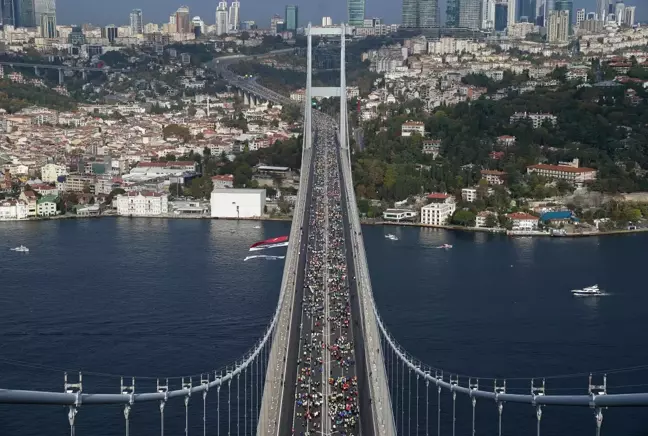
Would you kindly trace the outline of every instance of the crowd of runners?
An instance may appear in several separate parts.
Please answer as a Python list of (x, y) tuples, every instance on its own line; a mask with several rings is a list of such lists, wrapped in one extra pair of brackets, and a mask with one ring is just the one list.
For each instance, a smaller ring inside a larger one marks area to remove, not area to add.
[(318, 434), (359, 435), (358, 410), (358, 394), (352, 331), (351, 311), (340, 188), (340, 177), (334, 129), (325, 127), (319, 130), (318, 145), (315, 149), (315, 160), (312, 199), (309, 212), (309, 229), (300, 332), (300, 341), (297, 362), (297, 373), (293, 430), (294, 435), (305, 436)]

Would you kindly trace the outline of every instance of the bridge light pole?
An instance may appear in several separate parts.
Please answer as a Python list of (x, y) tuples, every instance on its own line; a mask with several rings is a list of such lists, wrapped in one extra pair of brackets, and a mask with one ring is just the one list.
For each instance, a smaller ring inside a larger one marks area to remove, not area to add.
[(588, 393), (591, 397), (590, 405), (595, 408), (596, 430), (596, 436), (600, 436), (602, 424), (603, 419), (602, 408), (596, 405), (596, 397), (603, 395), (607, 395), (607, 377), (604, 373), (603, 377), (602, 384), (592, 384), (592, 373), (589, 376), (589, 382)]
[(67, 393), (75, 394), (76, 398), (74, 404), (69, 406), (68, 417), (70, 428), (70, 435), (75, 436), (75, 419), (82, 401), (81, 397), (82, 391), (82, 374), (83, 373), (79, 372), (78, 379), (78, 383), (69, 383), (68, 378), (67, 372), (64, 373), (64, 392)]
[(475, 428), (475, 422), (476, 402), (476, 398), (474, 395), (475, 391), (479, 390), (479, 379), (475, 379), (469, 378), (469, 385), (472, 407), (472, 436), (475, 436), (476, 429)]
[(182, 377), (182, 390), (186, 390), (186, 394), (184, 398), (185, 410), (185, 436), (188, 436), (189, 432), (188, 417), (188, 406), (190, 401), (192, 386), (192, 377), (187, 377), (189, 378)]
[(160, 400), (159, 408), (160, 410), (160, 426), (161, 436), (164, 436), (164, 410), (168, 397), (169, 384), (167, 378), (164, 385), (161, 384), (159, 379), (157, 379), (157, 393), (164, 393), (164, 398)]
[(451, 373), (450, 378), (450, 382), (452, 394), (453, 407), (452, 414), (452, 436), (456, 436), (456, 393), (455, 388), (459, 383), (459, 379), (458, 375), (453, 376)]
[(494, 384), (494, 391), (496, 395), (497, 408), (498, 412), (498, 436), (501, 436), (502, 432), (502, 422), (503, 402), (499, 399), (499, 395), (506, 393), (506, 380), (503, 381), (503, 385), (498, 385), (498, 381), (499, 380), (495, 379)]
[(125, 421), (125, 435), (129, 436), (129, 432), (130, 414), (132, 406), (134, 402), (135, 386), (135, 378), (133, 377), (131, 381), (131, 385), (124, 385), (124, 380), (122, 376), (120, 379), (120, 392), (124, 395), (130, 396), (129, 397), (128, 403), (124, 405), (124, 410), (123, 410)]
[(546, 387), (544, 378), (541, 385), (535, 385), (534, 379), (531, 379), (531, 388), (532, 402), (536, 407), (537, 431), (537, 436), (540, 436), (541, 430), (542, 405), (536, 403), (536, 397), (545, 395), (545, 389)]
[(201, 385), (203, 388), (202, 396), (203, 400), (203, 436), (206, 436), (206, 400), (209, 387), (210, 378), (209, 373), (205, 374), (206, 375), (201, 374)]

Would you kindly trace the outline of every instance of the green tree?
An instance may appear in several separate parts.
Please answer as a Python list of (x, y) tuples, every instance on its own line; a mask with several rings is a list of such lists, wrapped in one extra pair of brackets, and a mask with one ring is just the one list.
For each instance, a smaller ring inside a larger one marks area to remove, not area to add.
[(213, 183), (210, 177), (204, 175), (200, 177), (193, 180), (190, 187), (190, 195), (195, 198), (200, 199), (208, 198), (213, 190)]
[(493, 228), (498, 226), (498, 220), (495, 214), (488, 214), (485, 219), (485, 227), (489, 228)]
[(475, 213), (469, 210), (463, 209), (461, 210), (457, 210), (453, 215), (451, 221), (452, 224), (469, 227), (474, 227), (475, 223), (476, 217)]
[(171, 183), (169, 186), (169, 192), (171, 196), (182, 196), (184, 192), (184, 185), (181, 183)]

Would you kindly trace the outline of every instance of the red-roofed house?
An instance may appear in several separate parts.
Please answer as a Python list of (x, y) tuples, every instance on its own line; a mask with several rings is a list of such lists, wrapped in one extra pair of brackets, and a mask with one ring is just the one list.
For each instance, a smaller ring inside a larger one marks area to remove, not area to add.
[(506, 173), (501, 171), (493, 170), (481, 170), (481, 175), (483, 179), (487, 181), (489, 185), (504, 185), (506, 177)]
[(533, 215), (527, 213), (518, 212), (505, 215), (511, 220), (512, 224), (512, 230), (517, 231), (530, 231), (537, 230), (539, 221), (539, 218)]
[(211, 177), (214, 189), (229, 188), (233, 187), (234, 176), (231, 174), (227, 174), (223, 175), (218, 175)]
[(453, 197), (445, 193), (430, 193), (426, 198), (431, 202), (421, 209), (421, 224), (438, 226), (447, 224), (448, 219), (452, 216), (455, 211), (456, 207)]
[(532, 174), (534, 173), (544, 177), (566, 180), (571, 183), (580, 183), (596, 180), (597, 171), (591, 168), (581, 167), (577, 167), (561, 165), (537, 164), (527, 167), (527, 173)]

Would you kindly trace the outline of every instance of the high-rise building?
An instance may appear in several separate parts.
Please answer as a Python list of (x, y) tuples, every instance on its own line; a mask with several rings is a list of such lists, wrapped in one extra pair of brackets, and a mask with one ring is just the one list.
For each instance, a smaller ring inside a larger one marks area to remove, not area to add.
[(365, 13), (365, 0), (347, 0), (348, 18), (348, 24), (355, 27), (362, 27), (364, 23)]
[(116, 38), (118, 37), (118, 28), (115, 24), (111, 24), (106, 26), (102, 29), (102, 37), (108, 39), (109, 43), (114, 43)]
[(625, 11), (625, 5), (623, 1), (617, 1), (616, 5), (615, 6), (615, 17), (618, 25), (620, 26), (624, 23), (623, 22)]
[(329, 16), (323, 16), (322, 19), (321, 23), (322, 27), (332, 26), (333, 24), (332, 18)]
[(635, 23), (636, 7), (634, 6), (626, 6), (624, 10), (624, 14), (623, 23), (624, 25), (632, 27)]
[(279, 33), (283, 32), (285, 29), (285, 23), (284, 18), (279, 15), (276, 14), (271, 17), (270, 24), (271, 35), (276, 35)]
[(549, 12), (548, 23), (548, 41), (551, 43), (564, 43), (568, 42), (569, 36), (569, 31), (570, 19), (568, 10), (554, 10)]
[(572, 34), (572, 23), (574, 14), (573, 13), (573, 0), (555, 0), (554, 10), (559, 11), (568, 11), (568, 15), (569, 21), (568, 30), (569, 34)]
[(608, 0), (597, 0), (597, 5), (596, 9), (597, 17), (599, 21), (607, 21), (608, 7)]
[(575, 13), (576, 20), (575, 24), (576, 28), (580, 28), (580, 24), (584, 21), (585, 21), (586, 15), (586, 10), (584, 9), (577, 9)]
[(229, 31), (235, 33), (240, 29), (240, 0), (233, 0), (230, 6), (229, 11), (228, 17), (229, 21)]
[(37, 27), (38, 23), (36, 22), (35, 9), (35, 0), (17, 0), (14, 2), (15, 6), (15, 16), (17, 21), (16, 26), (19, 27)]
[(446, 27), (451, 28), (455, 28), (459, 27), (459, 6), (460, 0), (448, 0), (446, 7)]
[[(402, 11), (402, 27), (409, 28), (428, 28), (439, 27), (438, 6), (438, 0), (403, 0)], [(457, 27), (456, 25), (452, 27)]]
[(298, 6), (294, 5), (287, 5), (285, 8), (285, 15), (286, 31), (296, 31), (298, 27)]
[(476, 30), (480, 29), (481, 23), (481, 15), (482, 17), (481, 8), (481, 0), (460, 0), (459, 5), (459, 27)]
[(494, 27), (495, 31), (501, 32), (505, 30), (507, 26), (508, 14), (508, 4), (505, 0), (495, 3), (495, 18)]
[(495, 0), (482, 0), (482, 19), (481, 28), (485, 30), (494, 30), (495, 24)]
[(181, 33), (183, 34), (190, 33), (190, 23), (189, 8), (186, 6), (182, 6), (176, 10), (175, 17), (176, 33)]
[(519, 22), (524, 22), (535, 23), (536, 17), (536, 0), (518, 0), (517, 14), (516, 21)]
[(2, 0), (0, 4), (1, 8), (2, 16), (2, 25), (18, 26), (17, 22), (18, 14), (18, 9), (19, 5), (16, 0)]
[(40, 29), (40, 36), (46, 38), (53, 38), (57, 37), (56, 22), (56, 4), (55, 0), (33, 0), (34, 9), (33, 7), (36, 26)]
[(138, 35), (144, 33), (143, 18), (141, 9), (133, 9), (130, 15), (130, 26), (132, 35)]
[(229, 29), (228, 6), (226, 1), (221, 1), (218, 5), (216, 12), (216, 34), (219, 36), (228, 33)]
[(507, 27), (511, 26), (516, 23), (517, 15), (517, 1), (515, 0), (508, 0), (508, 12)]

